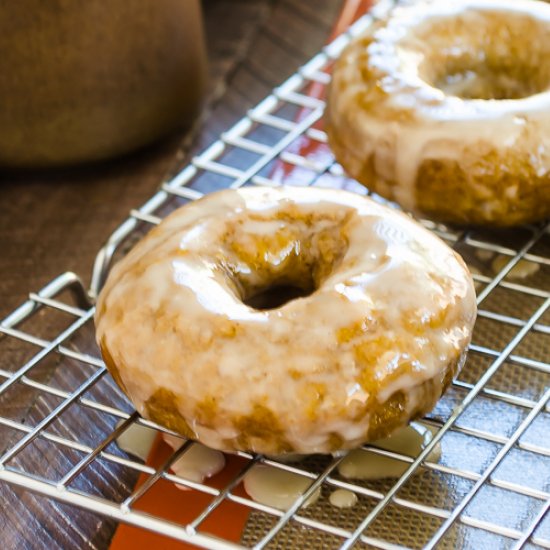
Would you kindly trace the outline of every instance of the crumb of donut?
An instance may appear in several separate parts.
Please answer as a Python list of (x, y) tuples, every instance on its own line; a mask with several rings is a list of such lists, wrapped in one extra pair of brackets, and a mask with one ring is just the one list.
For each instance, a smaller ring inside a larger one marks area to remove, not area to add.
[(196, 435), (190, 427), (179, 411), (176, 396), (173, 392), (165, 388), (159, 388), (153, 394), (145, 403), (145, 412), (147, 417), (154, 422), (182, 435), (188, 438), (196, 438)]
[(212, 427), (216, 425), (216, 420), (218, 416), (218, 404), (215, 396), (207, 396), (195, 405), (194, 418), (203, 426), (208, 427)]
[[(272, 410), (262, 404), (256, 403), (253, 407), (252, 412), (246, 415), (238, 416), (233, 419), (233, 425), (240, 433), (237, 438), (237, 444), (242, 448), (254, 449), (254, 440), (257, 439), (263, 442), (268, 442), (273, 454), (282, 454), (294, 451), (293, 447), (286, 438), (285, 431), (280, 424), (279, 420)], [(230, 448), (234, 448), (235, 442), (231, 442)]]
[[(506, 157), (494, 152), (485, 154), (482, 159), (469, 165), (452, 160), (424, 160), (419, 167), (416, 183), (416, 196), (418, 208), (427, 214), (436, 218), (458, 223), (473, 223), (483, 224), (489, 215), (495, 225), (508, 226), (531, 222), (542, 218), (546, 215), (550, 201), (550, 174), (539, 175), (535, 172), (535, 168), (528, 160), (514, 159), (514, 153), (510, 151)], [(503, 166), (509, 167), (505, 173), (500, 170)], [(480, 202), (484, 204), (484, 210), (479, 209)], [(509, 189), (515, 189), (514, 194), (510, 194)], [(468, 158), (469, 153), (465, 152), (463, 157)]]
[(344, 444), (345, 442), (342, 436), (335, 432), (330, 432), (328, 439), (327, 446), (330, 452), (335, 452), (341, 450), (345, 446)]
[(229, 323), (221, 323), (218, 327), (218, 334), (225, 338), (235, 338), (238, 333), (238, 326), (234, 323), (227, 322)]
[(103, 360), (110, 374), (116, 383), (122, 390), (126, 394), (128, 393), (125, 385), (120, 375), (119, 370), (116, 363), (112, 357), (107, 346), (103, 340), (100, 343), (100, 349)]
[(388, 400), (374, 410), (371, 417), (368, 433), (368, 440), (375, 440), (383, 438), (396, 429), (402, 426), (406, 423), (405, 418), (407, 417), (406, 406), (407, 397), (402, 391), (398, 391), (391, 396)]
[(330, 494), (329, 499), (330, 503), (334, 506), (338, 508), (352, 508), (357, 503), (358, 499), (357, 495), (351, 491), (344, 489), (337, 489)]
[[(427, 159), (420, 164), (415, 184), (416, 208), (424, 214), (434, 219), (461, 224), (470, 223), (484, 225), (489, 217), (493, 225), (507, 227), (540, 220), (546, 216), (550, 202), (550, 174), (537, 175), (529, 162), (517, 159), (513, 164), (509, 174), (498, 173), (500, 167), (509, 164), (514, 153), (510, 152), (510, 158), (494, 158), (492, 162), (487, 162), (490, 156), (486, 156), (478, 170), (467, 170), (455, 160), (447, 159)], [(379, 193), (389, 200), (396, 200), (395, 189), (398, 182), (382, 178), (374, 169), (374, 156), (370, 155), (366, 160), (359, 160), (355, 158), (347, 163), (341, 159), (351, 153), (341, 145), (335, 132), (328, 129), (331, 145), (338, 160), (349, 167), (360, 164), (360, 170), (348, 172), (351, 176), (374, 192)], [(485, 206), (483, 210), (478, 207), (482, 202)], [(514, 194), (509, 193), (509, 189), (514, 189)]]

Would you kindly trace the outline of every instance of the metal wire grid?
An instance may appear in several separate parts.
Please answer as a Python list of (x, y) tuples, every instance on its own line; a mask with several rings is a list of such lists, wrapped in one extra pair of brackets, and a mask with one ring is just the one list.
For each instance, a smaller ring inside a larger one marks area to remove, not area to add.
[[(120, 226), (97, 256), (89, 295), (76, 275), (63, 273), (0, 323), (1, 342), (12, 338), (38, 349), (22, 362), (0, 368), (0, 398), (18, 384), (59, 400), (34, 426), (1, 415), (0, 426), (16, 436), (0, 456), (0, 480), (87, 510), (207, 548), (234, 548), (242, 546), (216, 538), (201, 528), (224, 502), (232, 501), (269, 520), (250, 545), (257, 549), (276, 544), (290, 526), (297, 525), (322, 537), (328, 545), (350, 548), (357, 542), (381, 549), (406, 548), (402, 540), (392, 540), (387, 512), (394, 507), (420, 518), (430, 518), (432, 529), (420, 539), (414, 525), (409, 529), (407, 546), (493, 548), (550, 547), (548, 512), (550, 505), (550, 365), (547, 354), (550, 329), (550, 224), (524, 228), (507, 237), (470, 230), (459, 231), (426, 221), (422, 222), (467, 257), (504, 257), (494, 273), (474, 272), (478, 290), (479, 322), (493, 323), (505, 338), (500, 349), (474, 337), (468, 362), (484, 361), (484, 370), (470, 380), (462, 378), (454, 382), (449, 410), (426, 420), (439, 430), (424, 451), (416, 458), (366, 445), (368, 452), (388, 456), (409, 465), (399, 480), (379, 485), (341, 479), (336, 469), (343, 456), (325, 460), (320, 469), (300, 464), (286, 464), (261, 456), (239, 453), (247, 464), (222, 491), (204, 483), (195, 483), (172, 474), (169, 467), (194, 444), (188, 441), (157, 470), (115, 450), (113, 441), (134, 422), (166, 431), (139, 417), (120, 401), (106, 404), (92, 392), (107, 374), (96, 347), (74, 342), (85, 332), (89, 341), (94, 310), (92, 303), (116, 254), (180, 203), (196, 199), (213, 186), (269, 185), (280, 185), (280, 179), (273, 177), (274, 167), (283, 165), (305, 185), (360, 187), (345, 179), (331, 156), (305, 153), (298, 144), (305, 138), (323, 148), (327, 138), (317, 124), (323, 113), (324, 102), (307, 95), (312, 83), (327, 84), (330, 66), (347, 42), (392, 5), (384, 2), (322, 51), (182, 171)], [(255, 502), (234, 492), (249, 469), (259, 462), (304, 476), (312, 483), (286, 512)], [(211, 496), (211, 501), (193, 521), (185, 526), (141, 512), (134, 505), (160, 478)], [(146, 482), (121, 501), (82, 490), (75, 481), (99, 460), (149, 475)], [(346, 488), (372, 504), (353, 525), (320, 519), (302, 505), (318, 488)], [(37, 441), (51, 442), (59, 453), (75, 451), (78, 457), (67, 471), (54, 479), (17, 466), (17, 457)], [(112, 429), (99, 441), (91, 443), (61, 435), (52, 426), (78, 404), (79, 410), (88, 410), (109, 418)], [(468, 483), (453, 497), (453, 483), (447, 489), (453, 498), (450, 508), (422, 501), (422, 491), (413, 499), (405, 489), (419, 471)], [(499, 522), (499, 509), (493, 517), (472, 513), (471, 506), (486, 488), (517, 498), (517, 508), (528, 501), (520, 524)], [(87, 373), (77, 387), (67, 389), (32, 376), (44, 359), (58, 356), (61, 370), (69, 359)], [(500, 430), (498, 417), (490, 429), (461, 421), (481, 398), (489, 405), (488, 414), (500, 414), (500, 407), (512, 407), (519, 412), (512, 429)], [(524, 483), (519, 471), (531, 468), (531, 461), (519, 462), (517, 477), (495, 475), (513, 452), (535, 458), (545, 465), (534, 472), (538, 483)], [(527, 379), (533, 374), (539, 377), (538, 392), (510, 391), (490, 384), (505, 368)], [(481, 443), (493, 445), (495, 450), (478, 469), (460, 465), (460, 454)], [(496, 296), (498, 302), (503, 293), (534, 302), (528, 313), (485, 307)], [(462, 437), (462, 447), (451, 447), (458, 461), (430, 462), (430, 451), (450, 437)], [(63, 329), (48, 338), (36, 335), (53, 311), (69, 319)], [(514, 270), (526, 262), (540, 269), (535, 284), (513, 278)], [(521, 346), (534, 335), (545, 342), (539, 354), (525, 353)], [(234, 152), (251, 154), (248, 162), (233, 163)], [(489, 537), (468, 538), (456, 533), (471, 530)], [(63, 292), (71, 289), (77, 302), (67, 301)], [(527, 437), (536, 426), (540, 437)]]

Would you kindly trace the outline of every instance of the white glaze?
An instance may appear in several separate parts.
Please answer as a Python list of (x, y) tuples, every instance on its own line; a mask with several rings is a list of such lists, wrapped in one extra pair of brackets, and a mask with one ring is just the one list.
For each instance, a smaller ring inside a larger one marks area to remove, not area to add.
[(344, 489), (337, 489), (330, 494), (329, 499), (330, 503), (334, 506), (338, 508), (350, 508), (354, 506), (357, 502), (357, 495), (351, 491)]
[[(366, 160), (373, 155), (375, 168), (381, 179), (376, 190), (383, 195), (392, 195), (384, 187), (384, 180), (398, 183), (391, 189), (398, 203), (411, 211), (416, 207), (415, 184), (420, 164), (427, 159), (454, 159), (466, 168), (476, 160), (464, 151), (477, 151), (488, 145), (498, 151), (521, 150), (542, 177), (550, 171), (550, 90), (521, 99), (500, 100), (462, 99), (454, 95), (465, 82), (458, 82), (443, 89), (437, 88), (425, 78), (423, 63), (440, 44), (432, 44), (430, 30), (447, 18), (462, 18), (478, 37), (484, 33), (484, 18), (491, 18), (493, 13), (507, 14), (511, 20), (520, 16), (533, 18), (547, 27), (546, 34), (541, 30), (541, 37), (531, 37), (535, 44), (526, 41), (525, 47), (547, 47), (550, 25), (550, 6), (543, 2), (528, 0), (432, 0), (396, 8), (381, 29), (375, 25), (365, 35), (374, 37), (374, 42), (367, 47), (369, 66), (379, 74), (376, 82), (364, 83), (362, 73), (365, 52), (358, 38), (345, 52), (334, 73), (329, 98), (330, 121), (347, 151), (343, 163), (348, 172), (355, 175), (360, 173)], [(381, 86), (389, 94), (382, 102), (379, 109), (363, 110), (356, 99), (365, 95), (367, 86)], [(415, 118), (413, 122), (389, 118), (383, 114), (386, 108), (401, 110), (414, 109)], [(512, 186), (506, 189), (506, 195), (511, 196), (518, 190)], [(494, 206), (488, 202), (482, 207), (490, 210)]]
[[(121, 434), (117, 437), (116, 442), (119, 448), (125, 452), (146, 462), (155, 439), (157, 431), (134, 422)], [(117, 429), (125, 420), (120, 420), (116, 425)]]
[[(371, 408), (402, 389), (408, 397), (403, 410), (405, 416), (431, 409), (441, 392), (441, 373), (461, 356), (470, 338), (476, 310), (472, 280), (462, 260), (439, 239), (402, 214), (349, 192), (304, 188), (273, 189), (250, 188), (213, 194), (172, 214), (113, 269), (97, 302), (97, 340), (116, 364), (128, 394), (141, 414), (148, 416), (146, 401), (162, 388), (173, 392), (179, 412), (200, 441), (221, 451), (242, 448), (275, 455), (282, 452), (278, 440), (272, 440), (272, 433), (284, 439), (296, 453), (334, 452), (330, 437), (340, 436), (342, 448), (354, 448), (364, 442), (369, 428)], [(219, 266), (228, 261), (248, 284), (261, 284), (260, 275), (231, 249), (236, 244), (249, 251), (255, 244), (254, 235), (266, 236), (263, 219), (271, 231), (274, 220), (280, 215), (319, 217), (312, 228), (299, 219), (284, 222), (261, 262), (276, 274), (285, 272), (290, 242), (298, 257), (318, 254), (320, 227), (336, 239), (335, 250), (345, 254), (312, 295), (289, 302), (276, 310), (256, 310), (244, 304), (236, 291), (238, 284)], [(240, 443), (240, 418), (253, 413), (259, 404), (270, 412), (264, 434), (246, 434), (248, 443)], [(364, 343), (380, 342), (369, 358), (380, 392), (372, 396), (360, 379), (366, 368), (355, 350)], [(206, 401), (215, 402), (217, 414), (203, 422), (196, 408)], [(363, 327), (348, 339), (338, 336), (341, 331), (353, 327)], [(428, 380), (435, 380), (433, 392), (427, 395), (420, 386)], [(445, 311), (440, 323), (431, 327), (429, 320)], [(415, 322), (412, 333), (403, 321), (412, 315)]]
[[(308, 487), (312, 480), (295, 473), (285, 471), (275, 467), (260, 464), (252, 467), (244, 479), (244, 488), (252, 499), (260, 503), (284, 510), (288, 509)], [(348, 479), (371, 480), (400, 477), (409, 466), (408, 462), (360, 449), (349, 451), (338, 467), (338, 471), (341, 476)], [(414, 458), (430, 443), (436, 429), (414, 421), (408, 426), (398, 430), (387, 438), (374, 442), (373, 446)], [(330, 494), (329, 500), (332, 505), (339, 508), (351, 508), (357, 503), (357, 494), (345, 489), (337, 489)], [(441, 457), (441, 447), (439, 442), (426, 458), (430, 462), (438, 462)], [(306, 506), (310, 505), (319, 498), (321, 491), (317, 490), (311, 498), (306, 502)]]
[[(225, 457), (223, 453), (209, 448), (199, 443), (193, 443), (171, 466), (172, 471), (178, 476), (193, 482), (201, 483), (206, 479), (212, 477), (223, 469), (225, 465)], [(163, 438), (176, 452), (185, 442), (180, 438), (164, 434)], [(178, 488), (185, 489), (183, 486), (177, 485)]]
[[(301, 475), (274, 467), (261, 464), (255, 464), (245, 476), (243, 481), (245, 490), (250, 497), (256, 502), (282, 510), (286, 510), (292, 506), (296, 500), (306, 491), (313, 481), (312, 479)], [(316, 502), (320, 495), (320, 490), (319, 488), (304, 502), (303, 507), (307, 508)]]
[[(516, 280), (520, 280), (528, 278), (538, 272), (541, 266), (538, 263), (522, 259), (520, 259), (508, 273), (506, 276), (507, 279)], [(494, 273), (497, 274), (510, 262), (511, 258), (507, 256), (497, 256), (493, 261), (491, 265)]]
[[(371, 480), (400, 477), (409, 467), (410, 463), (362, 449), (357, 449), (349, 452), (340, 464), (338, 470), (341, 476), (348, 479), (367, 479)], [(373, 446), (414, 458), (430, 443), (433, 437), (434, 429), (414, 421), (408, 426), (397, 431), (387, 438), (374, 442)], [(426, 459), (430, 462), (438, 462), (441, 456), (441, 448), (439, 442), (430, 453)]]
[(475, 255), (480, 261), (484, 262), (488, 262), (492, 260), (495, 256), (495, 252), (491, 250), (479, 248), (475, 250)]

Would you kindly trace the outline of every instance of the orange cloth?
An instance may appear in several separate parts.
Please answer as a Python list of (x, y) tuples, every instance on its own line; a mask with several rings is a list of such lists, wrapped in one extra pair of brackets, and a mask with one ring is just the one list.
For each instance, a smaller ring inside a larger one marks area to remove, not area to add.
[[(195, 490), (179, 490), (174, 483), (160, 479), (134, 504), (133, 509), (146, 512), (156, 517), (175, 522), (184, 526), (195, 519), (208, 505), (214, 497)], [(239, 542), (243, 530), (250, 511), (248, 507), (225, 500), (219, 506), (199, 527), (200, 532), (207, 533), (230, 541)], [(161, 548), (165, 550), (179, 550), (196, 547), (128, 524), (120, 524), (111, 543), (110, 550), (149, 550), (153, 548)], [(238, 473), (247, 461), (234, 456), (226, 455), (227, 464), (222, 471), (207, 481), (208, 485), (222, 490)], [(150, 453), (147, 464), (155, 468), (159, 467), (174, 451), (158, 436)], [(141, 474), (135, 488), (142, 485), (149, 476)], [(233, 493), (245, 497), (244, 490), (240, 484)]]

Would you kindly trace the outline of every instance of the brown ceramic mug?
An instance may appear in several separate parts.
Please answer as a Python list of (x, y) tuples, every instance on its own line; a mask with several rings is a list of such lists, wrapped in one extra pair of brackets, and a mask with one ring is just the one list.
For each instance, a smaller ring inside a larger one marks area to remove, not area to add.
[(0, 165), (15, 167), (37, 167), (73, 164), (104, 159), (136, 149), (175, 129), (190, 124), (198, 110), (205, 83), (205, 53), (199, 0), (18, 0), (0, 3)]

